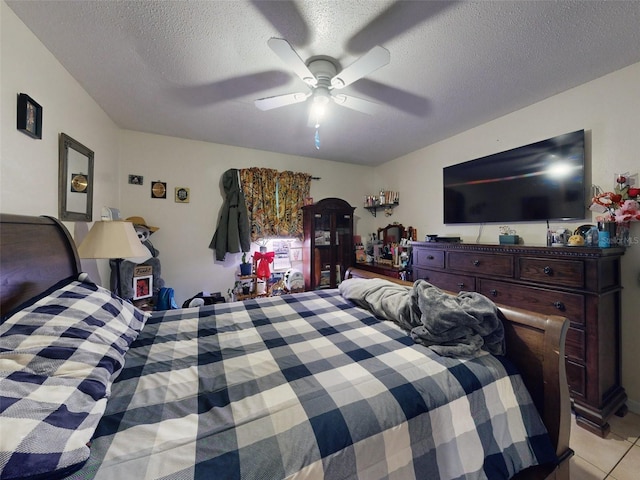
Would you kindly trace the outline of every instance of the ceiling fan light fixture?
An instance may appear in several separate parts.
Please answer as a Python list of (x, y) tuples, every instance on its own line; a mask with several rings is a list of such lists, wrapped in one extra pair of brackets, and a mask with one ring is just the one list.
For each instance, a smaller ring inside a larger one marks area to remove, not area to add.
[(310, 115), (313, 120), (315, 124), (315, 128), (318, 128), (323, 117), (326, 111), (326, 107), (329, 103), (330, 99), (332, 98), (328, 88), (323, 86), (320, 86), (315, 89), (313, 93), (313, 98)]
[(326, 103), (317, 102), (313, 102), (311, 106), (310, 117), (314, 125), (314, 128), (319, 128), (321, 121), (323, 118), (326, 111)]
[(326, 106), (331, 100), (345, 107), (368, 114), (374, 114), (377, 106), (374, 102), (346, 95), (331, 93), (333, 89), (340, 89), (349, 85), (390, 62), (390, 52), (381, 46), (374, 47), (346, 68), (340, 70), (340, 65), (335, 59), (325, 56), (317, 56), (310, 58), (305, 64), (286, 39), (272, 38), (267, 42), (270, 48), (296, 75), (308, 85), (311, 91), (307, 93), (293, 93), (258, 99), (254, 101), (256, 107), (262, 110), (268, 110), (302, 102), (312, 96), (308, 126), (314, 125), (318, 128)]
[(314, 105), (318, 104), (320, 105), (324, 105), (328, 104), (331, 97), (329, 90), (325, 87), (317, 87), (313, 93), (313, 101)]

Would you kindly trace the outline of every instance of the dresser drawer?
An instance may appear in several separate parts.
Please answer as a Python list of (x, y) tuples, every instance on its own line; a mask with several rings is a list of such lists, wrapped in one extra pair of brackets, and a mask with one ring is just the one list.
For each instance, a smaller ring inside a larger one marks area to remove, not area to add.
[(514, 263), (513, 256), (508, 255), (475, 253), (463, 252), (449, 252), (447, 259), (447, 268), (458, 270), (475, 274), (488, 274), (496, 276), (513, 277), (514, 273)]
[(574, 287), (584, 287), (585, 280), (584, 265), (582, 261), (523, 257), (519, 261), (519, 279), (529, 281), (544, 283), (555, 286), (560, 285)]
[(586, 370), (585, 366), (575, 362), (567, 360), (565, 364), (566, 368), (567, 379), (572, 397), (583, 399), (586, 395)]
[(568, 318), (572, 324), (585, 325), (585, 300), (583, 295), (525, 286), (487, 279), (478, 279), (477, 291), (488, 297), (497, 303), (525, 309), (548, 315), (560, 315)]
[(565, 343), (565, 356), (570, 359), (584, 361), (585, 359), (585, 335), (583, 330), (572, 327), (570, 327), (567, 332)]
[(438, 268), (444, 268), (444, 260), (445, 256), (444, 251), (440, 250), (427, 249), (421, 248), (414, 248), (413, 257), (413, 264), (416, 266)]
[(470, 276), (454, 274), (414, 267), (413, 271), (414, 277), (413, 275), (414, 280), (423, 279), (441, 289), (456, 293), (463, 291), (475, 291), (475, 278)]

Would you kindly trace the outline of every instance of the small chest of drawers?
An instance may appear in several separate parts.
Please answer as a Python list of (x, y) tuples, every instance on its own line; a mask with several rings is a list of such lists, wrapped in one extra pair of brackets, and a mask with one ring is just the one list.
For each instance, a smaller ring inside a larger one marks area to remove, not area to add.
[(605, 437), (609, 430), (608, 418), (615, 413), (624, 414), (626, 410), (626, 394), (620, 384), (620, 369), (619, 346), (621, 303), (620, 264), (624, 248), (546, 247), (528, 247), (516, 245), (485, 245), (413, 242), (413, 280), (423, 279), (445, 290), (454, 291), (477, 291), (500, 304), (532, 310), (544, 314), (565, 316), (571, 321), (565, 345), (566, 368), (577, 424)]

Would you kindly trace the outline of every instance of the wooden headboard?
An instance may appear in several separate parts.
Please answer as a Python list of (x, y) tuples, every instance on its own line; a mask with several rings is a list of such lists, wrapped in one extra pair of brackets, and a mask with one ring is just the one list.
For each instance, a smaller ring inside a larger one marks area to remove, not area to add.
[(4, 314), (63, 279), (79, 273), (81, 268), (74, 242), (68, 231), (57, 219), (50, 217), (37, 217), (7, 214), (0, 214), (0, 312)]

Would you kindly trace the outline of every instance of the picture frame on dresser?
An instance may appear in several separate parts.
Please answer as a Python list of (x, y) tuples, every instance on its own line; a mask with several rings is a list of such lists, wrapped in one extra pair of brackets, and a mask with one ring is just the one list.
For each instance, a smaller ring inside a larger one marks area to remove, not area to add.
[(149, 298), (153, 295), (153, 275), (149, 275), (145, 276), (133, 277), (133, 300), (138, 300), (142, 299)]

